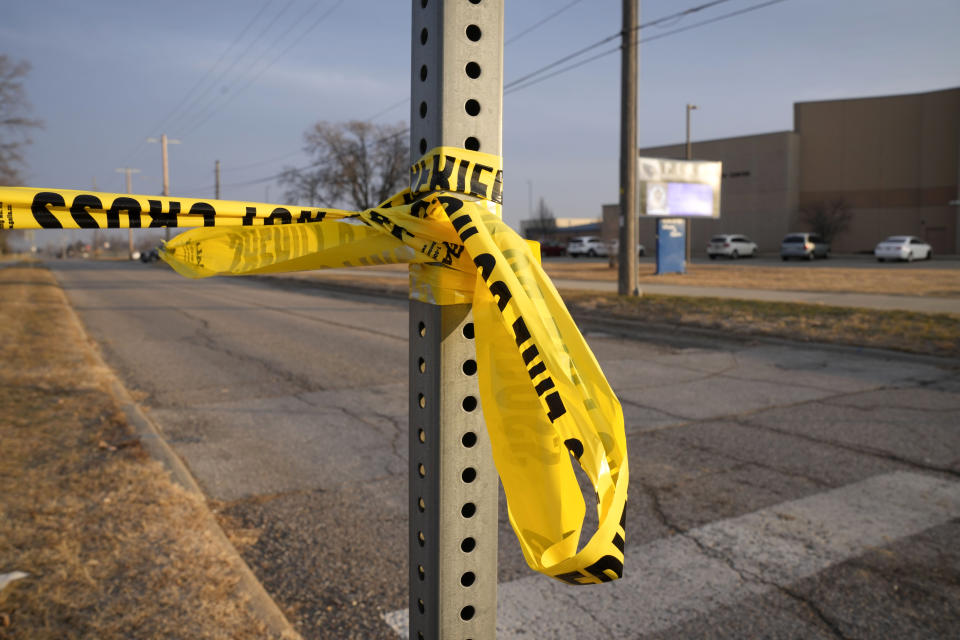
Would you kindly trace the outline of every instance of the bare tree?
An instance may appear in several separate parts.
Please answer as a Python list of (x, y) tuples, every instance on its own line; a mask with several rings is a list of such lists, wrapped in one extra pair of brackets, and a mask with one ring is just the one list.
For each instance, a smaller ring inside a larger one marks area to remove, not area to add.
[(812, 232), (819, 234), (827, 243), (832, 243), (834, 238), (849, 228), (853, 216), (849, 205), (843, 198), (831, 200), (818, 202), (801, 209), (801, 220), (811, 227)]
[[(6, 55), (0, 55), (0, 185), (22, 185), (21, 169), (24, 165), (23, 148), (31, 142), (28, 133), (31, 128), (39, 127), (42, 123), (38, 120), (29, 118), (30, 105), (26, 98), (22, 83), (30, 68), (29, 62), (23, 61), (15, 62)], [(7, 252), (14, 232), (5, 230), (0, 233), (0, 255)]]
[(370, 209), (400, 190), (408, 175), (408, 147), (403, 124), (378, 125), (362, 121), (352, 121), (344, 123), (332, 123), (320, 121), (305, 133), (305, 150), (313, 159), (312, 164), (304, 168), (287, 168), (278, 181), (287, 188), (285, 195), (290, 201), (303, 204), (336, 207), (346, 207), (357, 210)]
[(544, 198), (540, 197), (536, 210), (534, 214), (534, 219), (536, 223), (536, 232), (540, 234), (541, 240), (545, 240), (547, 235), (556, 228), (556, 220), (553, 211), (546, 203)]
[(31, 107), (26, 98), (22, 83), (30, 68), (30, 64), (25, 61), (16, 62), (5, 55), (0, 55), (0, 185), (16, 185), (21, 183), (20, 170), (24, 164), (23, 148), (31, 142), (28, 133), (30, 129), (42, 126), (40, 121), (27, 117)]

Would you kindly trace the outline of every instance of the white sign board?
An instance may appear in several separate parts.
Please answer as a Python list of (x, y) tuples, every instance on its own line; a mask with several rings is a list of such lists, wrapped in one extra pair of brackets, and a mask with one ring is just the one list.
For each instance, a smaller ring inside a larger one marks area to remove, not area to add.
[(638, 164), (640, 215), (653, 216), (716, 218), (720, 217), (720, 186), (723, 163), (710, 161), (686, 161), (669, 159), (640, 157)]

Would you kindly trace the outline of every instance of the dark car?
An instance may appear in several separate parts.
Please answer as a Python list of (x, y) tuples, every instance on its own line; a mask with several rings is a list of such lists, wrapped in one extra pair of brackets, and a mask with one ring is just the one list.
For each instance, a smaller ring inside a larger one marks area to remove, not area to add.
[(146, 263), (153, 262), (159, 260), (159, 254), (157, 249), (144, 250), (140, 255), (141, 262)]
[(549, 257), (562, 256), (566, 255), (566, 246), (556, 241), (550, 240), (540, 242), (541, 254), (544, 257)]

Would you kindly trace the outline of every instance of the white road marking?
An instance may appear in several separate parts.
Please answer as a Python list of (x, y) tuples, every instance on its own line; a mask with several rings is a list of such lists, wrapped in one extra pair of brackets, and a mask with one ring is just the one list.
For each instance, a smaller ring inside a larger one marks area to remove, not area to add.
[[(538, 575), (498, 585), (498, 638), (581, 637), (635, 638), (639, 630), (645, 633), (659, 632), (713, 610), (806, 578), (841, 562), (960, 517), (960, 483), (911, 472), (896, 472), (778, 505), (735, 518), (714, 522), (686, 533), (630, 548), (628, 536), (624, 579), (600, 586), (571, 587)], [(400, 610), (384, 614), (385, 621), (402, 637), (408, 637), (408, 611)]]

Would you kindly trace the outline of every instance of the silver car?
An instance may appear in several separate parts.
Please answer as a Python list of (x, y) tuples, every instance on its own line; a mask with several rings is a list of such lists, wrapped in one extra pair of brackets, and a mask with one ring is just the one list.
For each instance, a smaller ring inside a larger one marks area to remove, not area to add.
[(823, 240), (818, 234), (807, 232), (797, 232), (788, 234), (782, 241), (780, 253), (782, 260), (786, 261), (790, 258), (800, 258), (809, 260), (813, 260), (818, 257), (829, 258), (830, 245)]
[(876, 245), (874, 252), (876, 259), (881, 262), (885, 260), (904, 260), (910, 262), (914, 260), (927, 260), (932, 258), (932, 247), (921, 239), (914, 236), (891, 236)]
[(736, 259), (740, 257), (755, 257), (758, 251), (758, 245), (745, 236), (737, 234), (721, 234), (712, 237), (706, 248), (706, 252), (711, 259), (715, 259), (719, 256), (724, 256), (732, 259)]

